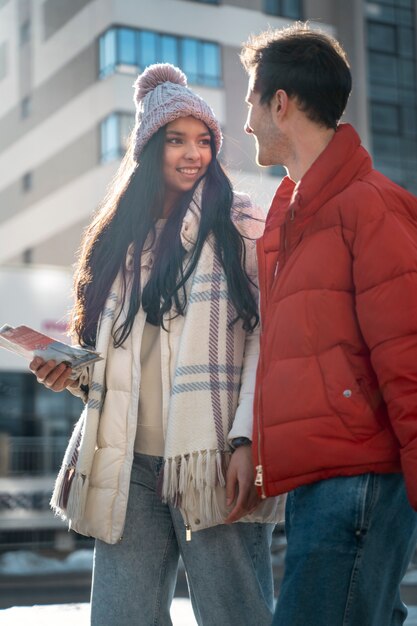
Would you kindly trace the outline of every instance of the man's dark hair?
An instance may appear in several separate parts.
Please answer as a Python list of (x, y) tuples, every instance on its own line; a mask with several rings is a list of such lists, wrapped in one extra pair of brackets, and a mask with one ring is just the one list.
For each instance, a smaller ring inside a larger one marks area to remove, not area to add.
[(282, 89), (291, 97), (296, 98), (301, 109), (311, 120), (334, 130), (345, 109), (352, 85), (351, 75), (346, 54), (340, 44), (333, 38), (324, 32), (311, 29), (307, 24), (297, 23), (291, 27), (280, 30), (269, 30), (257, 36), (252, 36), (244, 46), (240, 56), (242, 63), (249, 75), (254, 74), (254, 90), (261, 95), (261, 104), (269, 103), (278, 89)]

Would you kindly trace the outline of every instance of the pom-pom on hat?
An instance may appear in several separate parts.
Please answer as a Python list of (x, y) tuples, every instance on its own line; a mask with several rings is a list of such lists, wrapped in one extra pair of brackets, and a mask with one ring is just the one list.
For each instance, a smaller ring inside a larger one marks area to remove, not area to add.
[(139, 161), (140, 155), (144, 147), (152, 136), (162, 127), (168, 123), (180, 117), (192, 116), (204, 122), (213, 133), (217, 154), (220, 150), (222, 142), (221, 129), (213, 111), (205, 101), (187, 87), (187, 79), (184, 73), (178, 68), (168, 63), (150, 65), (137, 79), (134, 84), (135, 91), (134, 100), (136, 107), (135, 141), (134, 156), (135, 160)]

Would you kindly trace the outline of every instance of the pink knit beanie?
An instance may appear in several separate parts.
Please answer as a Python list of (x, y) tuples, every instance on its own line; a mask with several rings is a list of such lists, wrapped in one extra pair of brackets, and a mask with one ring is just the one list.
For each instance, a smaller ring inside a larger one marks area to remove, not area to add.
[(137, 79), (134, 84), (135, 89), (134, 100), (136, 107), (136, 121), (135, 128), (136, 138), (134, 152), (135, 161), (139, 161), (140, 155), (144, 147), (149, 140), (159, 129), (168, 123), (180, 117), (192, 116), (204, 122), (213, 133), (217, 154), (220, 150), (222, 142), (222, 135), (219, 123), (216, 118), (213, 111), (205, 101), (187, 87), (187, 79), (184, 73), (178, 68), (168, 63), (150, 65)]

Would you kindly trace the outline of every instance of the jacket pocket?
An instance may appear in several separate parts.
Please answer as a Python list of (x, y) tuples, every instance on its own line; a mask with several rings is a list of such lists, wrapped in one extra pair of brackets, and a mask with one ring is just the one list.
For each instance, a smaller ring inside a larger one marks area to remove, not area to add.
[(372, 437), (379, 432), (380, 428), (377, 418), (363, 391), (360, 377), (356, 376), (340, 344), (318, 356), (326, 393), (331, 408), (335, 411), (346, 427), (356, 438), (361, 439)]

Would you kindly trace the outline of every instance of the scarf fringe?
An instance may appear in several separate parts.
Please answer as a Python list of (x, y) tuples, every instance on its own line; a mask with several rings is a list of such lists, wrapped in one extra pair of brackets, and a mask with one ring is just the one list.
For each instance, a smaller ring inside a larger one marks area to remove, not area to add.
[(162, 470), (163, 475), (161, 479), (162, 487), (161, 497), (164, 502), (168, 502), (177, 507), (180, 506), (186, 510), (198, 510), (201, 522), (205, 524), (209, 522), (220, 523), (224, 522), (224, 514), (221, 510), (216, 487), (224, 487), (226, 483), (226, 472), (230, 458), (230, 453), (217, 450), (205, 450), (172, 458), (166, 459)]
[(63, 466), (58, 474), (50, 502), (50, 506), (54, 511), (55, 515), (64, 520), (71, 520), (75, 521), (80, 519), (84, 513), (89, 483), (88, 477), (76, 471), (75, 467), (71, 466), (67, 467)]
[(69, 494), (67, 506), (67, 515), (70, 521), (76, 521), (82, 518), (84, 514), (89, 484), (89, 480), (86, 475), (76, 472), (74, 476), (72, 486)]
[(66, 513), (64, 509), (63, 503), (64, 495), (64, 488), (66, 484), (68, 484), (69, 473), (71, 468), (67, 467), (63, 465), (60, 470), (56, 479), (54, 489), (51, 498), (50, 502), (50, 506), (53, 510), (56, 516), (60, 517), (63, 521), (67, 519)]

